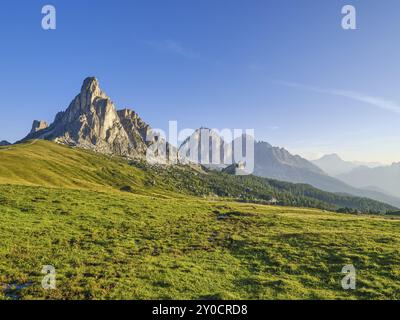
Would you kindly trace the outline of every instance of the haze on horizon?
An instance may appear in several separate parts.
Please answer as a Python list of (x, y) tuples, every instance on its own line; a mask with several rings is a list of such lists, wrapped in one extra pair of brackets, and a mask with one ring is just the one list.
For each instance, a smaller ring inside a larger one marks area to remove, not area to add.
[(167, 3), (156, 1), (97, 1), (95, 16), (92, 1), (83, 1), (78, 5), (70, 2), (52, 1), (57, 10), (57, 30), (47, 31), (41, 30), (41, 1), (18, 1), (4, 3), (0, 16), (0, 36), (2, 41), (0, 91), (0, 140), (17, 141), (28, 133), (34, 119), (52, 122), (56, 113), (67, 108), (69, 103), (78, 92), (83, 79), (88, 76), (97, 76), (105, 92), (112, 98), (118, 108), (131, 107), (152, 127), (166, 129), (170, 120), (177, 120), (179, 128), (255, 128), (256, 138), (287, 149), (308, 159), (316, 159), (325, 154), (337, 153), (343, 159), (349, 161), (379, 162), (387, 164), (400, 161), (400, 136), (398, 128), (400, 121), (400, 73), (399, 67), (400, 45), (396, 38), (400, 23), (398, 16), (400, 2), (392, 0), (381, 3), (372, 0), (350, 1), (357, 8), (357, 30), (342, 30), (341, 25), (341, 9), (347, 2), (336, 0), (320, 2), (305, 0), (295, 3), (291, 0), (275, 1), (252, 0), (247, 2), (233, 1), (229, 2), (172, 0)]

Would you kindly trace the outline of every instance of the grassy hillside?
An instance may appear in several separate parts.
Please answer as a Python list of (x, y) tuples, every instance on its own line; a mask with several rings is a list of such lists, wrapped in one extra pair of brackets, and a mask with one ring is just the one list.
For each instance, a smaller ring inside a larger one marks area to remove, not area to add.
[[(400, 263), (400, 221), (375, 217), (345, 215), (315, 210), (193, 199), (166, 199), (122, 193), (118, 194), (64, 189), (53, 189), (19, 186), (0, 186), (0, 283), (10, 285), (0, 296), (4, 298), (105, 299), (187, 298), (290, 299), (353, 298), (357, 299), (400, 298), (400, 275), (398, 267)], [(346, 291), (341, 288), (341, 268), (347, 264), (354, 264), (358, 271), (357, 290)], [(43, 276), (40, 272), (43, 265), (53, 265), (57, 272), (57, 289), (52, 292), (41, 289), (40, 282)]]
[(384, 213), (397, 209), (393, 207), (373, 200), (324, 192), (307, 185), (295, 184), (251, 176), (236, 176), (214, 172), (199, 172), (187, 167), (159, 167), (149, 166), (142, 162), (128, 162), (123, 159), (109, 157), (78, 149), (74, 149), (46, 141), (39, 140), (34, 143), (30, 142), (5, 148), (0, 148), (0, 184), (7, 184), (38, 185), (48, 187), (76, 188), (111, 192), (125, 190), (137, 194), (156, 195), (166, 197), (198, 196), (211, 198), (218, 197), (234, 199), (245, 202), (266, 203), (273, 198), (277, 199), (281, 205), (308, 207), (330, 210), (335, 210), (347, 207), (357, 210), (363, 213)]
[[(204, 194), (209, 191), (208, 180), (200, 173), (189, 173), (206, 180), (187, 179), (188, 171), (156, 171), (130, 164), (123, 160), (111, 161), (106, 157), (41, 141), (34, 144), (29, 144), (0, 149), (0, 299), (136, 299), (183, 298), (292, 299), (325, 299), (338, 298), (367, 299), (400, 298), (400, 221), (395, 217), (341, 214), (315, 209), (306, 209), (238, 202), (215, 197), (213, 190), (210, 196), (200, 197), (190, 187), (203, 180)], [(357, 290), (344, 291), (341, 287), (341, 268), (347, 264), (353, 264), (357, 270)], [(53, 265), (57, 272), (57, 290), (46, 290), (41, 289), (42, 265)], [(268, 185), (273, 193), (279, 186)], [(172, 178), (180, 173), (184, 178)]]
[(111, 162), (108, 157), (81, 150), (74, 149), (46, 141), (38, 140), (28, 142), (23, 144), (0, 148), (0, 184), (7, 184), (36, 185), (51, 187), (73, 188), (102, 190), (110, 188), (116, 188), (120, 185), (125, 184), (134, 187), (142, 187), (144, 177), (142, 171), (131, 167), (124, 161), (115, 160)]

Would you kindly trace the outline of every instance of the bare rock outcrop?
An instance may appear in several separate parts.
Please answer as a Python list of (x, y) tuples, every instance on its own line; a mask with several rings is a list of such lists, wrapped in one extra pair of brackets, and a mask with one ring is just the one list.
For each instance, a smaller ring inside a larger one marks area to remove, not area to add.
[(130, 141), (137, 152), (144, 154), (147, 148), (153, 141), (150, 134), (151, 130), (150, 126), (143, 121), (135, 111), (127, 109), (117, 111), (117, 113), (124, 129), (127, 134)]
[(135, 112), (127, 109), (123, 110), (117, 112), (115, 105), (109, 97), (100, 89), (98, 80), (92, 76), (84, 80), (80, 93), (75, 97), (66, 110), (57, 114), (53, 123), (49, 127), (45, 126), (43, 122), (35, 122), (31, 132), (22, 141), (33, 139), (45, 139), (68, 145), (92, 150), (100, 153), (117, 155), (129, 157), (144, 157), (147, 148), (146, 135), (150, 128)]
[(48, 126), (46, 122), (42, 120), (34, 120), (32, 125), (31, 134), (47, 128)]

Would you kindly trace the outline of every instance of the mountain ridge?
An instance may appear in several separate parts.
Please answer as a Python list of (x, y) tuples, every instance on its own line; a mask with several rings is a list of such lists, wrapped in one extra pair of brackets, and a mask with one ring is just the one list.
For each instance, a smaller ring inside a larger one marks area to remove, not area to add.
[(1, 140), (3, 141), (0, 141), (0, 146), (7, 146), (11, 145), (11, 143), (5, 140)]
[[(367, 197), (379, 201), (385, 202), (397, 207), (400, 207), (400, 198), (373, 189), (363, 188), (356, 188), (336, 178), (330, 176), (316, 165), (298, 155), (293, 155), (283, 147), (274, 147), (270, 143), (262, 141), (254, 142), (254, 171), (251, 173), (256, 176), (294, 183), (307, 184), (324, 191), (350, 195), (361, 197)], [(216, 141), (221, 149), (220, 151), (222, 155), (224, 147), (228, 147), (228, 151), (233, 153), (232, 142), (227, 142), (214, 131), (208, 128), (199, 128), (181, 144), (179, 150), (187, 149), (190, 139), (193, 138), (193, 144), (201, 146), (201, 130), (208, 130), (210, 134), (211, 140)], [(233, 174), (240, 172), (242, 170), (237, 170), (238, 162), (233, 156), (233, 163), (217, 166), (209, 164), (203, 166), (210, 169), (219, 170)], [(200, 158), (197, 154), (197, 159), (188, 159), (198, 163)], [(211, 144), (208, 147), (211, 155)]]
[[(133, 159), (138, 158), (151, 160), (147, 157), (147, 152), (152, 143), (157, 142), (158, 138), (154, 137), (150, 126), (142, 120), (136, 112), (128, 109), (118, 110), (110, 98), (101, 90), (98, 80), (94, 77), (88, 77), (83, 82), (80, 92), (72, 101), (66, 110), (57, 113), (53, 122), (49, 125), (43, 121), (34, 121), (30, 133), (18, 143), (34, 139), (42, 139), (93, 151), (104, 154), (121, 156)], [(324, 191), (340, 193), (369, 198), (387, 203), (400, 208), (400, 199), (388, 196), (375, 191), (358, 189), (350, 186), (343, 182), (329, 176), (313, 163), (297, 155), (293, 155), (284, 148), (274, 147), (266, 142), (255, 142), (254, 147), (254, 175), (262, 177), (275, 179), (289, 182), (309, 184)], [(178, 161), (185, 163), (187, 156), (182, 150), (185, 146), (185, 142), (179, 146), (179, 156)], [(226, 144), (217, 133), (210, 138), (219, 142), (219, 146), (222, 150)], [(193, 133), (195, 143), (200, 144), (199, 128)], [(167, 148), (166, 153), (170, 154), (173, 147), (166, 143)], [(232, 152), (235, 145), (227, 144)], [(238, 158), (233, 160), (238, 163)], [(214, 151), (210, 149), (210, 154)]]
[(60, 189), (89, 190), (106, 193), (128, 193), (165, 199), (185, 197), (189, 196), (199, 199), (227, 199), (243, 202), (265, 204), (276, 203), (280, 205), (289, 206), (319, 208), (327, 210), (336, 210), (348, 208), (364, 213), (384, 213), (399, 210), (392, 206), (366, 198), (362, 198), (325, 192), (304, 184), (296, 184), (258, 177), (251, 175), (240, 176), (217, 172), (213, 170), (193, 170), (192, 166), (184, 165), (169, 166), (151, 165), (146, 161), (139, 159), (130, 160), (123, 157), (110, 156), (79, 148), (74, 148), (50, 141), (38, 140), (34, 143), (29, 142), (18, 144), (9, 149), (0, 149), (0, 185), (37, 186)]
[(373, 187), (381, 189), (390, 194), (392, 194), (397, 197), (400, 197), (400, 166), (398, 163), (394, 163), (389, 166), (384, 166), (373, 168), (369, 168), (364, 166), (355, 168), (351, 171), (345, 174), (338, 176), (339, 179), (358, 188), (366, 188), (371, 187), (371, 181), (373, 181)]
[(373, 168), (381, 165), (380, 163), (374, 162), (350, 161), (346, 161), (341, 158), (336, 152), (331, 154), (327, 154), (318, 159), (309, 161), (311, 162), (320, 168), (325, 172), (330, 175), (334, 177), (347, 173), (356, 168), (360, 166), (364, 166)]
[[(357, 196), (366, 197), (391, 204), (395, 206), (399, 206), (400, 202), (399, 198), (375, 191), (371, 190), (359, 189), (348, 184), (340, 180), (330, 176), (324, 172), (319, 168), (307, 160), (300, 157), (296, 157), (290, 154), (288, 151), (284, 152), (285, 157), (291, 157), (298, 166), (291, 166), (274, 156), (280, 152), (274, 152), (275, 150), (279, 150), (281, 148), (274, 147), (270, 147), (270, 144), (256, 144), (255, 151), (255, 167), (254, 174), (258, 176), (296, 183), (306, 183), (324, 191), (347, 194)], [(319, 170), (309, 170), (310, 166), (308, 163), (310, 163), (312, 168), (316, 167)], [(298, 160), (299, 158), (303, 160), (300, 163)], [(299, 164), (306, 164), (302, 166)]]

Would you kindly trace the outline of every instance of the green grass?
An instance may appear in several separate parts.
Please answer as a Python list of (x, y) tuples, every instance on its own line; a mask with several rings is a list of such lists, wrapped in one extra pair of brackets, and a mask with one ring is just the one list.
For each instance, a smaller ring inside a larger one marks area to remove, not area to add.
[(149, 166), (143, 162), (129, 161), (116, 157), (109, 157), (78, 149), (71, 148), (46, 141), (40, 140), (10, 147), (0, 148), (0, 184), (12, 184), (45, 186), (113, 192), (123, 190), (127, 190), (136, 194), (151, 195), (156, 195), (160, 197), (197, 197), (234, 199), (241, 202), (266, 203), (273, 198), (278, 199), (280, 205), (317, 208), (331, 210), (357, 211), (363, 213), (384, 213), (399, 210), (391, 206), (369, 199), (325, 192), (304, 184), (296, 184), (252, 176), (236, 176), (184, 166)]
[[(0, 290), (0, 299), (261, 299), (400, 299), (400, 221), (394, 217), (340, 214), (322, 210), (243, 203), (210, 197), (203, 198), (180, 192), (160, 180), (154, 185), (148, 182), (147, 171), (130, 166), (126, 161), (119, 159), (110, 160), (106, 157), (45, 142), (0, 149), (0, 284), (9, 285), (9, 290)], [(341, 289), (341, 268), (347, 264), (353, 264), (357, 270), (357, 289), (348, 291)], [(45, 290), (41, 289), (42, 265), (53, 265), (57, 272), (57, 290)], [(131, 186), (133, 192), (123, 192), (118, 189), (125, 185)], [(13, 290), (13, 286), (25, 284), (25, 287)]]

